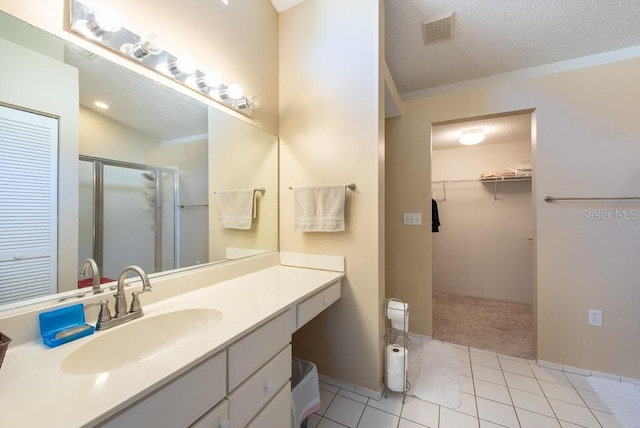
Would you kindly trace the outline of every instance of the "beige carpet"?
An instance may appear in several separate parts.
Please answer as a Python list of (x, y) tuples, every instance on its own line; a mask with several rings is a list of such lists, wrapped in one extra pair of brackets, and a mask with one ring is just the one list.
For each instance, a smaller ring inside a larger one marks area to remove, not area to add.
[(533, 359), (533, 333), (532, 304), (516, 303), (468, 296), (455, 293), (433, 290), (433, 338), (451, 343), (469, 346), (518, 357)]

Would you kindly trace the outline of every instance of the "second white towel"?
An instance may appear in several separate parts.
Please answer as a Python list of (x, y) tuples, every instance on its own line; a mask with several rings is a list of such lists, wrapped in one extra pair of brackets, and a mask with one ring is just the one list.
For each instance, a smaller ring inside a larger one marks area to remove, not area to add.
[(254, 189), (241, 189), (237, 190), (219, 190), (214, 193), (214, 200), (218, 215), (218, 217), (221, 227), (229, 229), (251, 229), (252, 224), (252, 220), (255, 216), (255, 194)]
[(345, 230), (344, 210), (345, 206), (345, 197), (346, 193), (344, 185), (325, 185), (321, 186), (315, 186), (299, 187), (293, 188), (294, 196), (294, 230), (306, 232), (337, 232)]

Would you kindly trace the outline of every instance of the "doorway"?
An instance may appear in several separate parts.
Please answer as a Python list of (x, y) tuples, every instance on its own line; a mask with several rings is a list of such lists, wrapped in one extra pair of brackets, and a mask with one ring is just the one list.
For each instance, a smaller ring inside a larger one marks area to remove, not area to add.
[[(533, 263), (532, 132), (532, 110), (515, 112), (432, 124), (432, 197), (436, 205), (440, 226), (432, 229), (433, 275), (433, 337), (439, 340), (524, 358), (533, 358)], [(472, 145), (460, 144), (460, 137), (473, 131), (485, 134), (482, 142)]]

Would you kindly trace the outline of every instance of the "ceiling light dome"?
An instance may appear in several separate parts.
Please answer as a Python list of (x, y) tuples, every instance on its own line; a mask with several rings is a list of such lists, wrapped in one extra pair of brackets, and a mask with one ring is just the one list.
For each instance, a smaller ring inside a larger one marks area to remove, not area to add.
[(459, 140), (461, 144), (466, 145), (473, 145), (478, 144), (485, 140), (485, 135), (481, 130), (477, 129), (468, 130), (463, 132)]

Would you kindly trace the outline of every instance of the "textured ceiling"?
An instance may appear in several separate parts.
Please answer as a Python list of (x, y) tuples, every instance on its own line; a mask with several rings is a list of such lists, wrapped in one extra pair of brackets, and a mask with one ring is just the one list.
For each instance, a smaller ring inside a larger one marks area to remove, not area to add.
[(461, 121), (439, 125), (435, 123), (432, 129), (432, 149), (437, 150), (468, 147), (459, 143), (459, 138), (464, 130), (479, 129), (485, 133), (486, 138), (481, 145), (521, 142), (531, 142), (531, 113), (524, 114), (509, 115), (505, 116)]
[[(640, 0), (484, 0), (385, 0), (386, 40), (386, 60), (400, 94), (496, 74), (633, 46), (640, 45)], [(455, 11), (455, 35), (453, 39), (428, 45), (423, 44), (421, 23), (441, 17)]]

